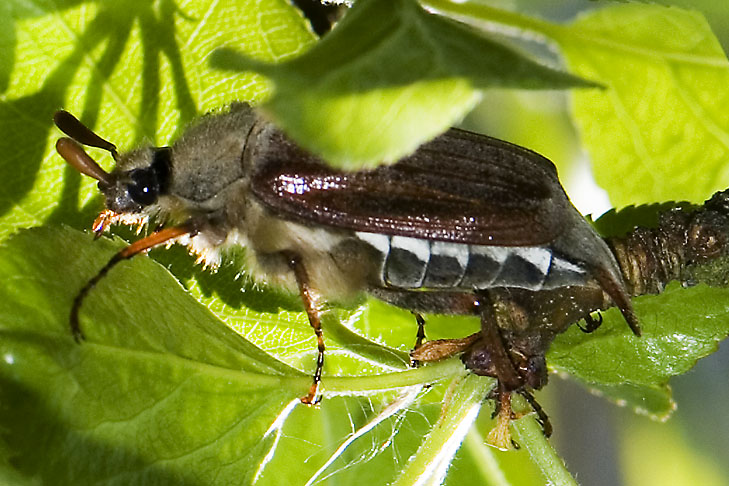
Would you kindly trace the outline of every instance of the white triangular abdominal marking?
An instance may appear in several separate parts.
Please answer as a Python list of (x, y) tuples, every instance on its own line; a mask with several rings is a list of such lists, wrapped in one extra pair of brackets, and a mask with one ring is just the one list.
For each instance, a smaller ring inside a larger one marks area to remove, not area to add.
[(382, 284), (390, 287), (406, 289), (429, 288), (462, 289), (468, 290), (501, 287), (524, 288), (530, 290), (549, 289), (584, 283), (588, 278), (586, 270), (578, 263), (568, 261), (557, 255), (547, 246), (519, 247), (471, 245), (373, 233), (357, 232), (356, 237), (369, 245), (381, 256)]

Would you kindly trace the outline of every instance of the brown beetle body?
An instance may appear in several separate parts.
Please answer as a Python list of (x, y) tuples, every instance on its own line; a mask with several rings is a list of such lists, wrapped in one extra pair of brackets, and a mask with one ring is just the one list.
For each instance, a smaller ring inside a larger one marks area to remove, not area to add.
[[(119, 155), (113, 145), (94, 134), (66, 112), (56, 114), (56, 124), (77, 142), (110, 150), (118, 164), (112, 173), (106, 173), (71, 139), (58, 140), (58, 152), (80, 171), (98, 180), (108, 207), (94, 225), (99, 233), (112, 223), (145, 223), (151, 219), (165, 228), (123, 250), (82, 290), (72, 309), (71, 325), (78, 340), (82, 337), (77, 315), (86, 292), (117, 262), (161, 243), (176, 241), (186, 245), (207, 264), (218, 264), (221, 249), (233, 244), (247, 247), (248, 270), (258, 280), (299, 292), (319, 341), (319, 357), (314, 383), (304, 401), (314, 403), (322, 368), (324, 347), (320, 323), (320, 304), (324, 301), (346, 301), (364, 292), (413, 311), (480, 315), (482, 333), (446, 350), (437, 342), (426, 344), (417, 359), (423, 361), (463, 351), (465, 365), (476, 373), (497, 378), (501, 394), (541, 387), (547, 381), (544, 354), (554, 335), (596, 309), (617, 305), (636, 334), (640, 332), (620, 269), (609, 247), (569, 202), (551, 162), (532, 151), (498, 140), (453, 128), (393, 165), (360, 172), (340, 172), (303, 150), (246, 104), (233, 104), (228, 112), (205, 116), (170, 147), (146, 148)], [(542, 323), (552, 312), (539, 303), (573, 301), (586, 300), (548, 326)]]

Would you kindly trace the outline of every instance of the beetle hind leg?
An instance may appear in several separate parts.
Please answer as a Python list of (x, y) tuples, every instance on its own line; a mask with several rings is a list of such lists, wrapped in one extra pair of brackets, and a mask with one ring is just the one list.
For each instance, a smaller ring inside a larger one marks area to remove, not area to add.
[(411, 311), (415, 318), (416, 319), (417, 327), (416, 341), (413, 350), (414, 351), (422, 346), (423, 342), (426, 338), (425, 331), (425, 320), (421, 314), (415, 311)]
[(467, 349), (478, 339), (480, 332), (464, 338), (435, 340), (424, 342), (425, 338), (424, 327), (425, 321), (420, 313), (467, 315), (473, 315), (477, 309), (477, 299), (472, 292), (458, 291), (415, 291), (384, 287), (369, 288), (369, 293), (381, 300), (402, 308), (410, 310), (415, 317), (418, 324), (418, 332), (414, 349), (411, 352), (411, 363), (419, 362), (438, 361), (462, 353)]
[[(496, 423), (487, 436), (487, 442), (492, 445), (502, 450), (508, 450), (512, 448), (518, 449), (520, 445), (512, 439), (509, 429), (511, 422), (524, 416), (527, 413), (517, 413), (513, 411), (512, 404), (512, 392), (502, 390), (498, 385), (494, 390), (490, 398), (494, 400), (496, 405), (492, 414), (492, 419), (496, 419)], [(542, 429), (544, 434), (548, 438), (551, 436), (553, 429), (549, 418), (544, 410), (534, 397), (532, 393), (523, 388), (515, 392), (524, 398), (536, 414), (536, 418)]]
[(477, 374), (496, 378), (497, 384), (490, 397), (496, 401), (494, 416), (497, 420), (496, 425), (489, 435), (488, 442), (502, 449), (511, 448), (512, 443), (509, 431), (509, 423), (518, 416), (513, 412), (511, 402), (512, 393), (518, 393), (524, 397), (536, 414), (546, 437), (551, 435), (552, 429), (549, 419), (543, 409), (528, 390), (541, 388), (546, 382), (546, 367), (542, 353), (528, 353), (515, 348), (512, 335), (501, 328), (509, 329), (509, 321), (513, 313), (495, 312), (494, 302), (488, 292), (481, 292), (479, 296), (479, 307), (482, 329), (473, 345), (463, 354), (462, 359), (467, 368)]
[(476, 374), (484, 376), (490, 376), (496, 378), (505, 391), (513, 391), (524, 387), (528, 380), (521, 376), (510, 354), (510, 349), (499, 328), (497, 318), (492, 301), (486, 292), (479, 294), (478, 309), (481, 319), (481, 330), (478, 340), (463, 354), (462, 359), (467, 368)]
[(426, 362), (437, 361), (451, 357), (458, 354), (462, 353), (470, 348), (477, 342), (480, 337), (480, 333), (475, 333), (464, 338), (452, 339), (444, 339), (428, 341), (424, 343), (419, 347), (411, 352), (411, 360), (421, 362)]

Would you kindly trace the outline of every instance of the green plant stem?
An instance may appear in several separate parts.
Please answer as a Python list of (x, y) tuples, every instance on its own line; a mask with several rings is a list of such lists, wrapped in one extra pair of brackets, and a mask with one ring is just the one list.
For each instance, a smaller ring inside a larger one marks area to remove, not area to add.
[[(395, 389), (418, 385), (428, 385), (449, 377), (463, 376), (467, 372), (459, 358), (453, 358), (415, 368), (369, 376), (324, 376), (322, 381), (324, 394), (341, 395), (354, 395), (383, 390)], [(85, 353), (92, 353), (97, 356), (113, 356), (123, 352), (127, 356), (132, 356), (148, 362), (176, 362), (188, 367), (191, 372), (207, 374), (230, 380), (243, 380), (252, 388), (286, 386), (295, 389), (307, 390), (311, 383), (311, 377), (307, 374), (292, 370), (297, 376), (281, 376), (275, 373), (256, 372), (248, 370), (231, 369), (219, 366), (196, 362), (173, 355), (153, 352), (124, 349), (113, 346), (87, 342), (83, 344)], [(79, 347), (68, 338), (62, 341), (78, 352)]]
[(444, 400), (439, 419), (428, 435), (424, 439), (415, 455), (411, 457), (406, 467), (392, 486), (402, 486), (416, 484), (440, 484), (454, 455), (478, 414), (482, 402), (487, 393), (493, 388), (494, 380), (469, 374), (464, 377), (456, 378)]
[(549, 441), (544, 434), (542, 428), (535, 418), (535, 414), (531, 413), (522, 418), (511, 423), (511, 430), (516, 442), (528, 452), (532, 460), (540, 469), (544, 475), (549, 485), (570, 486), (578, 486), (574, 478), (566, 468), (564, 462), (551, 445)]
[(509, 486), (510, 484), (495, 455), (497, 450), (486, 443), (486, 438), (479, 432), (478, 427), (472, 427), (465, 439), (464, 446), (467, 446), (475, 465), (480, 473), (482, 478), (488, 478), (488, 486)]
[[(338, 377), (323, 377), (323, 394), (344, 395), (353, 395), (380, 390), (396, 389), (411, 386), (434, 383), (448, 377), (461, 376), (467, 372), (459, 359), (450, 359), (417, 368), (399, 372), (368, 376)], [(300, 378), (292, 378), (291, 381), (301, 382)]]
[(322, 327), (325, 331), (325, 335), (332, 338), (340, 343), (340, 345), (362, 357), (396, 369), (400, 369), (409, 362), (409, 358), (408, 353), (386, 347), (381, 344), (369, 340), (354, 332), (346, 326), (338, 316), (326, 314), (322, 320)]

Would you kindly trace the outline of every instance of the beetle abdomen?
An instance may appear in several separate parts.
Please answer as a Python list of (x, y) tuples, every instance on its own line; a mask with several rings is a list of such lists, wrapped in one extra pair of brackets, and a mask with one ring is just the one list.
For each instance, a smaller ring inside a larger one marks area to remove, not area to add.
[(357, 232), (357, 237), (377, 250), (383, 256), (380, 274), (382, 286), (407, 289), (430, 288), (465, 289), (483, 289), (497, 287), (510, 287), (536, 290), (583, 284), (589, 279), (588, 271), (579, 264), (571, 262), (555, 254), (550, 248), (545, 246), (519, 247), (471, 245), (373, 233)]

